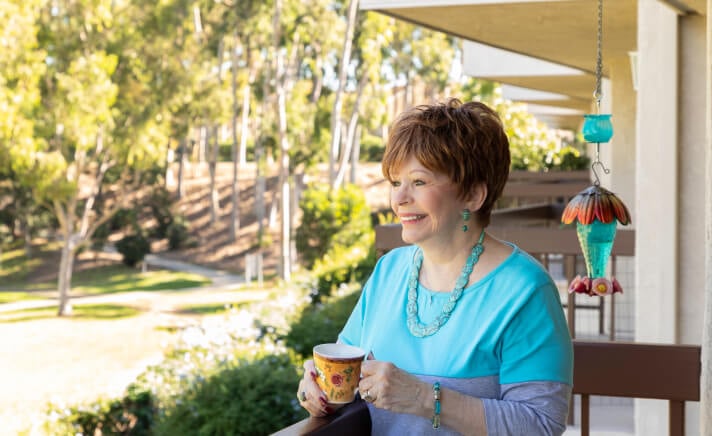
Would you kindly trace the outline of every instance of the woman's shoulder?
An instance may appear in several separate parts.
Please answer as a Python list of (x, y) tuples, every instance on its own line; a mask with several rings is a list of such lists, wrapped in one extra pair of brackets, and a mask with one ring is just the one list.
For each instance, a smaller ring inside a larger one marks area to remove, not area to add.
[(374, 270), (374, 273), (378, 273), (383, 271), (388, 272), (393, 272), (394, 270), (405, 269), (411, 265), (417, 249), (416, 245), (407, 245), (390, 250), (379, 258)]
[(501, 280), (509, 280), (517, 282), (525, 282), (534, 287), (553, 284), (553, 281), (547, 269), (534, 257), (521, 249), (515, 243), (505, 243), (512, 247), (511, 253), (508, 257), (500, 266), (497, 270), (496, 277)]

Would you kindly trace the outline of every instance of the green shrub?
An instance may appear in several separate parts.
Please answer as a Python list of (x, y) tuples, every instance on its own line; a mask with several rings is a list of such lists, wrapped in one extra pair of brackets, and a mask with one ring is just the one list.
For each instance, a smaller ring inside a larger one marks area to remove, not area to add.
[(91, 245), (92, 249), (97, 250), (101, 250), (108, 240), (111, 233), (111, 231), (107, 222), (97, 227), (91, 237)]
[(366, 234), (358, 242), (350, 246), (338, 245), (333, 246), (323, 257), (315, 262), (312, 274), (315, 280), (314, 286), (311, 290), (312, 302), (319, 302), (325, 296), (331, 295), (332, 291), (343, 284), (351, 283), (364, 284), (371, 272), (376, 262), (375, 250), (373, 244), (373, 234)]
[(118, 209), (114, 214), (108, 221), (109, 231), (117, 231), (122, 230), (128, 228), (137, 224), (137, 213), (135, 209), (123, 208)]
[(164, 187), (160, 187), (153, 190), (148, 198), (145, 200), (148, 204), (151, 214), (156, 221), (157, 225), (153, 233), (154, 237), (161, 239), (167, 236), (168, 227), (174, 222), (174, 217), (172, 209), (174, 202), (173, 196)]
[(139, 389), (134, 385), (130, 385), (124, 398), (108, 401), (99, 401), (87, 407), (71, 407), (67, 409), (56, 407), (51, 408), (50, 414), (59, 417), (54, 421), (45, 422), (45, 431), (49, 434), (116, 435), (137, 436), (150, 435), (156, 412), (153, 395), (148, 391)]
[(308, 270), (313, 267), (316, 260), (324, 256), (335, 245), (351, 246), (365, 235), (372, 232), (370, 213), (364, 194), (359, 188), (353, 185), (349, 185), (342, 189), (330, 190), (328, 186), (322, 185), (304, 191), (300, 204), (303, 214), (301, 223), (296, 233), (296, 245), (304, 265)]
[(146, 254), (150, 254), (150, 242), (140, 233), (126, 236), (116, 243), (116, 248), (119, 253), (122, 254), (122, 262), (128, 266), (132, 267), (143, 260)]
[(95, 230), (91, 237), (91, 247), (96, 250), (101, 250), (109, 238), (110, 235), (115, 232), (137, 227), (137, 214), (136, 210), (127, 208), (120, 208), (115, 212), (113, 216), (106, 221)]
[(184, 247), (188, 244), (190, 236), (188, 225), (184, 217), (182, 216), (176, 216), (166, 229), (165, 235), (168, 239), (168, 245), (171, 250), (175, 250)]
[(294, 323), (292, 323), (289, 331), (285, 337), (285, 344), (296, 352), (306, 357), (310, 355), (314, 346), (320, 343), (326, 343), (335, 342), (339, 333), (345, 324), (359, 298), (361, 288), (357, 287), (356, 289), (339, 296), (330, 297), (321, 304), (307, 306)]
[(544, 164), (548, 169), (565, 170), (579, 170), (588, 169), (590, 166), (590, 158), (576, 148), (571, 146), (565, 146), (544, 160)]
[(185, 391), (177, 398), (173, 407), (163, 411), (163, 415), (155, 427), (153, 435), (268, 435), (307, 416), (298, 404), (295, 395), (300, 377), (294, 364), (287, 355), (271, 355), (252, 360), (240, 360), (238, 365), (221, 371), (196, 384), (192, 388)]
[(385, 147), (384, 141), (380, 137), (367, 134), (362, 135), (360, 147), (361, 149), (360, 159), (367, 162), (381, 162), (383, 158)]

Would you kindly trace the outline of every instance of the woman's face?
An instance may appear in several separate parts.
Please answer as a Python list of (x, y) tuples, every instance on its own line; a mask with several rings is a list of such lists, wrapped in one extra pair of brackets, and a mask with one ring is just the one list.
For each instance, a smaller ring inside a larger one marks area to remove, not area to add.
[(435, 246), (451, 242), (463, 225), (461, 212), (466, 206), (465, 201), (458, 199), (456, 187), (445, 174), (433, 172), (425, 167), (415, 158), (411, 156), (393, 175), (391, 191), (391, 207), (402, 223), (402, 237), (405, 242), (417, 244), (421, 246), (431, 244)]

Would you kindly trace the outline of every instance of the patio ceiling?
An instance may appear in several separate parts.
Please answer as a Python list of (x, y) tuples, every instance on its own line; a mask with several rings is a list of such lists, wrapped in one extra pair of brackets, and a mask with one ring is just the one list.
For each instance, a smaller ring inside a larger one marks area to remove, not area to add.
[[(472, 46), (465, 48), (465, 72), (470, 75), (520, 87), (562, 94), (572, 99), (551, 104), (561, 107), (582, 107), (590, 103), (595, 81), (597, 18), (597, 0), (361, 0), (361, 9), (378, 11), (391, 16), (450, 34), (504, 52), (511, 52), (513, 56), (489, 62), (503, 66), (499, 70), (482, 66), (482, 62), (496, 58), (489, 53), (478, 58), (471, 54)], [(638, 6), (636, 0), (603, 0), (603, 76), (609, 77), (606, 60), (626, 58), (637, 49), (637, 20)], [(553, 69), (551, 75), (540, 71), (535, 74), (527, 65), (510, 61), (520, 55), (527, 56), (578, 70), (576, 74), (559, 74)], [(681, 13), (706, 13), (706, 0), (659, 0)], [(469, 50), (472, 61), (468, 61)]]
[[(522, 0), (518, 1), (504, 0), (451, 0), (447, 1), (361, 0), (361, 8), (377, 10), (391, 16), (445, 32), (466, 39), (590, 72), (594, 72), (596, 53), (597, 5), (596, 0)], [(603, 31), (604, 35), (603, 46), (604, 59), (610, 56), (627, 56), (628, 52), (636, 50), (636, 32), (637, 2), (633, 0), (604, 0)]]

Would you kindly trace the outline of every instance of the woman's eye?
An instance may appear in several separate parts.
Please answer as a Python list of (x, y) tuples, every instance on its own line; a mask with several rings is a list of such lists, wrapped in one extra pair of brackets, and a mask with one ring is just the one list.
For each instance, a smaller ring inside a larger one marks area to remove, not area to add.
[(392, 187), (399, 187), (401, 183), (398, 181), (392, 181), (390, 182)]
[(425, 184), (425, 182), (423, 180), (417, 179), (412, 183), (416, 186), (421, 186)]

